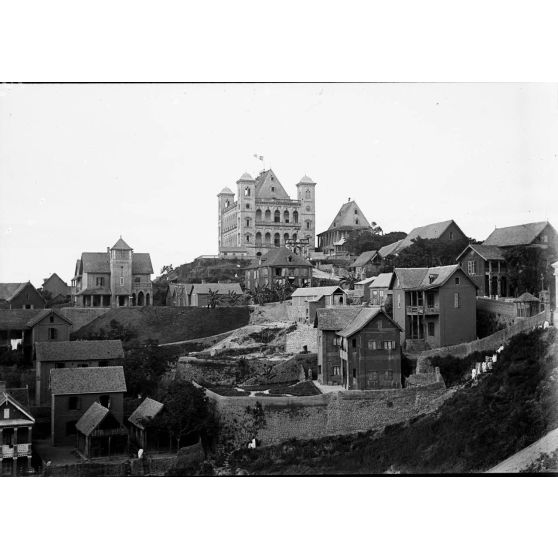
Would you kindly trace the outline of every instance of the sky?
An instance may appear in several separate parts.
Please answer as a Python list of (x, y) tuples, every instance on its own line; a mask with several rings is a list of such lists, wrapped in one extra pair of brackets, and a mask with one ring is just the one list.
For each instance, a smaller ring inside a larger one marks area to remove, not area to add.
[(0, 282), (30, 281), (38, 287), (54, 271), (69, 283), (77, 260), (84, 251), (106, 251), (121, 235), (136, 252), (150, 252), (156, 275), (164, 264), (180, 265), (200, 255), (217, 254), (217, 194), (225, 185), (236, 192), (236, 181), (245, 171), (255, 176), (263, 167), (253, 154), (263, 154), (265, 168), (272, 168), (290, 196), (296, 197), (296, 182), (307, 173), (316, 183), (316, 232), (326, 230), (343, 202), (354, 198), (369, 220), (378, 223), (387, 233), (454, 218), (466, 235), (483, 241), (495, 227), (545, 220), (558, 224), (558, 86), (554, 84), (337, 84), (40, 84), (0, 85)]

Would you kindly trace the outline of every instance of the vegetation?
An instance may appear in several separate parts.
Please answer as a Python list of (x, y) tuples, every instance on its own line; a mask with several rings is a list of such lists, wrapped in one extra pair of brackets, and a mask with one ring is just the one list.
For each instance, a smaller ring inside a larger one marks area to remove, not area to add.
[(519, 472), (528, 474), (539, 473), (554, 473), (558, 472), (558, 450), (555, 450), (549, 454), (544, 453), (530, 465), (521, 471)]
[(520, 334), (511, 339), (491, 373), (487, 373), (477, 385), (461, 388), (434, 413), (418, 417), (406, 424), (393, 425), (383, 431), (305, 441), (291, 441), (277, 446), (265, 447), (254, 450), (239, 450), (230, 457), (230, 464), (254, 474), (313, 474), (382, 473), (389, 471), (408, 473), (464, 473), (485, 471), (538, 439), (550, 430), (558, 426), (558, 383), (556, 332), (552, 329)]
[(259, 305), (262, 305), (266, 303), (277, 302), (281, 302), (281, 303), (290, 298), (295, 289), (289, 282), (281, 282), (276, 281), (263, 285), (256, 285), (256, 287), (248, 292), (254, 302)]
[(175, 268), (171, 266), (164, 266), (162, 270), (162, 277), (166, 277), (172, 271), (177, 277), (178, 282), (189, 283), (201, 283), (202, 281), (218, 283), (226, 281), (244, 283), (244, 269), (252, 263), (249, 259), (233, 258), (221, 258), (209, 259), (197, 258), (191, 262), (186, 263)]
[(373, 230), (355, 231), (351, 232), (346, 239), (345, 247), (347, 251), (353, 254), (358, 255), (366, 251), (378, 250), (382, 247), (393, 243), (406, 237), (407, 233), (399, 231), (391, 232), (385, 234), (381, 233), (381, 228), (379, 228), (375, 231)]
[(467, 247), (469, 243), (474, 243), (475, 239), (467, 239), (457, 242), (448, 242), (435, 239), (425, 239), (417, 237), (408, 248), (403, 249), (399, 254), (395, 262), (396, 267), (431, 267), (449, 265), (455, 264), (457, 256)]
[(516, 297), (526, 292), (533, 294), (539, 293), (542, 290), (549, 288), (553, 283), (553, 272), (551, 264), (554, 259), (553, 254), (548, 251), (538, 247), (514, 247), (506, 250), (504, 255), (506, 262), (509, 287)]

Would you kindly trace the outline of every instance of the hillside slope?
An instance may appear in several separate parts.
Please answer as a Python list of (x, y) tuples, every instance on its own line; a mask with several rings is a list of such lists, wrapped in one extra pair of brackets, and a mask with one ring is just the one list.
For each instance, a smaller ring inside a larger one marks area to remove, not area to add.
[(512, 338), (491, 373), (485, 375), (476, 386), (463, 387), (434, 414), (421, 416), (407, 424), (394, 425), (381, 432), (308, 441), (293, 441), (277, 446), (235, 452), (230, 460), (231, 465), (247, 470), (250, 474), (363, 474), (393, 472), (408, 473), (467, 473), (484, 472), (540, 438), (558, 425), (558, 378), (556, 329), (549, 329), (520, 334)]
[(77, 339), (114, 338), (121, 338), (126, 342), (135, 341), (144, 342), (150, 339), (156, 340), (160, 343), (167, 343), (211, 336), (247, 325), (249, 321), (249, 309), (245, 307), (220, 307), (212, 309), (208, 308), (184, 307), (163, 307), (151, 306), (139, 308), (120, 308), (111, 310), (80, 329), (72, 336)]

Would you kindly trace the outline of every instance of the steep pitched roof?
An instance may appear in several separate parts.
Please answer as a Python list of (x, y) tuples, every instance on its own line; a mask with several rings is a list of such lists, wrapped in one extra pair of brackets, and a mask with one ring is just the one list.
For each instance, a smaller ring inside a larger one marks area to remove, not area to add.
[(143, 430), (146, 422), (152, 419), (161, 411), (164, 406), (163, 404), (153, 399), (146, 397), (143, 401), (134, 411), (127, 420), (135, 426)]
[(105, 417), (109, 413), (109, 409), (101, 405), (97, 402), (93, 402), (92, 404), (79, 419), (75, 426), (78, 431), (87, 436), (89, 436), (100, 424)]
[(549, 221), (543, 221), (500, 228), (496, 228), (483, 243), (483, 245), (508, 246), (530, 245), (536, 239), (538, 235), (542, 233), (545, 228), (550, 225)]
[(121, 250), (132, 250), (132, 248), (120, 237), (113, 247), (112, 246), (113, 251), (114, 249)]
[(65, 316), (59, 312), (55, 309), (43, 309), (35, 316), (28, 321), (26, 325), (28, 327), (32, 327), (51, 314), (55, 315), (70, 325), (73, 323)]
[(362, 309), (360, 306), (341, 306), (333, 308), (318, 309), (316, 315), (314, 327), (316, 327), (321, 330), (338, 331), (344, 328), (359, 314)]
[(132, 273), (135, 274), (149, 274), (149, 275), (153, 273), (153, 268), (151, 260), (149, 253), (133, 253), (132, 258)]
[(388, 245), (381, 247), (378, 251), (379, 255), (383, 258), (385, 258), (394, 254), (398, 251), (399, 247), (402, 243), (403, 239), (394, 242)]
[(377, 276), (373, 278), (373, 280), (370, 285), (370, 288), (380, 288), (389, 289), (392, 283), (393, 277), (393, 272), (386, 273), (382, 273)]
[(491, 260), (497, 260), (504, 261), (505, 259), (501, 248), (497, 246), (478, 244), (470, 244), (457, 256), (456, 261), (459, 262), (468, 251), (471, 250), (475, 252), (482, 258), (486, 261)]
[[(454, 273), (461, 269), (457, 263), (453, 265), (433, 267), (429, 268), (395, 268), (394, 272), (399, 282), (399, 287), (405, 290), (411, 290), (415, 289), (426, 290), (436, 288), (445, 284)], [(465, 276), (474, 286), (474, 282), (465, 273)]]
[(397, 247), (399, 251), (411, 246), (413, 240), (419, 237), (423, 239), (438, 239), (452, 223), (460, 230), (456, 223), (452, 220), (444, 221), (414, 228), (401, 242), (400, 246)]
[(110, 366), (112, 367), (64, 368), (54, 368), (50, 372), (51, 393), (56, 395), (95, 393), (111, 393), (126, 392), (126, 385), (123, 368), (122, 366)]
[[(371, 226), (367, 219), (355, 200), (349, 200), (343, 204), (335, 217), (328, 230), (348, 227), (355, 228), (370, 228)], [(358, 218), (358, 224), (355, 222)]]
[[(81, 271), (84, 273), (110, 273), (110, 257), (108, 253), (104, 252), (83, 252), (81, 259), (82, 265), (80, 266), (76, 266), (78, 270), (77, 274), (79, 274), (79, 269), (81, 266)], [(132, 253), (132, 274), (153, 274), (153, 269), (149, 253)]]
[[(31, 423), (36, 422), (34, 418), (29, 412), (23, 404), (11, 395), (8, 391), (3, 391), (5, 392), (0, 392), (0, 406), (6, 404), (11, 405), (18, 409)], [(0, 421), (4, 422), (1, 416)]]
[(362, 308), (359, 314), (344, 328), (340, 331), (338, 331), (338, 335), (344, 337), (349, 337), (358, 332), (359, 331), (380, 314), (394, 325), (397, 329), (402, 330), (402, 328), (396, 323), (380, 308)]
[(124, 354), (123, 348), (121, 340), (81, 340), (77, 341), (39, 342), (35, 343), (36, 360), (45, 362), (66, 361), (99, 360), (103, 360), (123, 358)]
[(256, 197), (261, 198), (291, 199), (283, 187), (273, 171), (270, 168), (269, 170), (261, 172), (255, 180), (255, 193)]
[(203, 283), (199, 284), (192, 284), (192, 294), (209, 294), (209, 290), (216, 292), (217, 290), (220, 295), (227, 294), (231, 291), (236, 294), (243, 294), (242, 288), (239, 283)]
[(372, 260), (374, 259), (378, 252), (375, 249), (370, 251), (366, 251), (360, 254), (351, 265), (350, 268), (356, 267), (360, 267), (364, 266)]
[(4, 300), (9, 301), (16, 295), (28, 284), (31, 282), (26, 283), (0, 283), (0, 300)]
[(302, 297), (313, 296), (318, 297), (331, 295), (338, 291), (344, 294), (344, 290), (338, 286), (325, 286), (323, 287), (312, 287), (298, 288), (292, 293), (291, 297)]
[[(269, 266), (280, 266), (293, 267), (300, 266), (311, 267), (311, 264), (301, 256), (284, 247), (272, 249), (265, 254), (261, 256), (262, 265)], [(259, 262), (256, 259), (256, 264)]]

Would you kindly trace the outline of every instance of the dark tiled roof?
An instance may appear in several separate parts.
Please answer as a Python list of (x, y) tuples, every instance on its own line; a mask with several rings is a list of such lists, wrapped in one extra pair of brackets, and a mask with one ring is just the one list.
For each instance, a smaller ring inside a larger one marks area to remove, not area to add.
[[(329, 230), (348, 227), (357, 228), (371, 228), (370, 224), (361, 210), (355, 200), (350, 200), (342, 205), (336, 216), (328, 229)], [(358, 218), (359, 223), (355, 224), (355, 218)]]
[(217, 290), (220, 295), (227, 294), (232, 291), (234, 293), (239, 294), (243, 293), (242, 289), (239, 283), (202, 283), (200, 284), (193, 284), (192, 294), (209, 294), (209, 290), (216, 292)]
[(85, 412), (80, 418), (76, 424), (76, 429), (84, 435), (89, 436), (99, 425), (109, 412), (109, 409), (101, 405), (97, 402), (94, 402)]
[(401, 242), (400, 246), (398, 248), (399, 251), (411, 246), (413, 240), (419, 237), (423, 239), (438, 239), (444, 232), (454, 221), (452, 220), (448, 220), (442, 222), (430, 224), (413, 229)]
[[(15, 407), (28, 418), (28, 420), (34, 423), (35, 421), (34, 417), (30, 414), (27, 408), (28, 406), (28, 395), (27, 398), (27, 405), (24, 404), (20, 393), (13, 394), (12, 392), (17, 390), (9, 389), (8, 390), (0, 393), (0, 406), (2, 406), (5, 402)], [(2, 422), (4, 418), (0, 417), (0, 422)]]
[(72, 326), (72, 322), (66, 317), (55, 309), (49, 308), (51, 309), (44, 309), (39, 312), (36, 316), (30, 319), (27, 323), (27, 327), (32, 327), (38, 323), (51, 314), (55, 315)]
[[(104, 252), (84, 252), (81, 259), (82, 263), (82, 273), (110, 273), (110, 257), (108, 253)], [(153, 269), (149, 253), (132, 253), (132, 274), (153, 274)], [(76, 267), (79, 269), (79, 265)]]
[(393, 272), (387, 273), (382, 273), (377, 276), (373, 278), (373, 280), (370, 284), (370, 288), (382, 288), (389, 289), (391, 285), (393, 277)]
[(503, 261), (505, 260), (502, 249), (497, 246), (478, 244), (471, 244), (462, 251), (456, 259), (456, 261), (460, 261), (465, 254), (470, 250), (474, 251), (481, 257), (485, 260), (498, 260)]
[(337, 292), (344, 293), (344, 291), (341, 287), (337, 286), (326, 286), (322, 287), (312, 287), (298, 288), (292, 293), (291, 297), (297, 297), (316, 296), (318, 297), (331, 295)]
[(51, 390), (53, 395), (94, 393), (109, 393), (126, 392), (126, 385), (123, 368), (122, 366), (104, 367), (56, 368), (50, 371)]
[[(273, 171), (271, 169), (261, 172), (255, 180), (255, 197), (260, 198), (290, 199), (290, 198)], [(274, 189), (272, 192), (272, 186)]]
[[(457, 264), (447, 266), (442, 266), (427, 268), (396, 268), (394, 272), (399, 282), (399, 288), (406, 290), (419, 289), (423, 290), (440, 287), (461, 267)], [(466, 278), (473, 284), (471, 279), (465, 275)], [(433, 280), (429, 280), (432, 276)]]
[(547, 221), (545, 221), (500, 228), (496, 228), (483, 243), (483, 245), (506, 246), (511, 246), (528, 245), (532, 243), (538, 235), (542, 233), (545, 228), (551, 224)]
[(531, 294), (527, 292), (526, 292), (514, 300), (514, 302), (541, 302), (538, 298)]
[(82, 340), (78, 341), (35, 342), (36, 360), (45, 362), (64, 361), (99, 360), (103, 360), (123, 358), (124, 354), (121, 340)]
[[(265, 266), (272, 266), (295, 267), (299, 266), (312, 267), (310, 263), (302, 257), (294, 253), (286, 247), (282, 247), (269, 250), (268, 252), (261, 257), (262, 265)], [(255, 261), (257, 267), (258, 260)]]
[(132, 258), (132, 274), (153, 274), (153, 269), (151, 259), (149, 253), (133, 253)]
[(377, 253), (376, 249), (371, 251), (366, 251), (360, 254), (351, 265), (350, 267), (360, 267), (364, 266), (372, 260), (373, 260)]
[(344, 328), (359, 314), (362, 309), (360, 306), (340, 306), (342, 307), (319, 309), (316, 314), (315, 325), (317, 324), (317, 328), (321, 330), (328, 330), (337, 331)]
[(40, 309), (0, 309), (0, 329), (5, 330), (9, 329), (18, 330), (22, 330), (29, 326), (26, 325), (44, 310)]
[(25, 287), (29, 282), (25, 283), (0, 283), (0, 300), (5, 300), (9, 301)]
[(349, 337), (359, 331), (377, 316), (381, 314), (394, 325), (397, 329), (401, 330), (401, 327), (392, 320), (384, 311), (379, 308), (362, 308), (361, 312), (342, 330), (338, 332), (338, 335), (345, 337)]
[(132, 248), (120, 237), (119, 239), (112, 248), (114, 251), (114, 249), (121, 250), (132, 250)]
[(147, 396), (144, 400), (135, 410), (130, 416), (128, 420), (135, 426), (143, 430), (145, 425), (145, 422), (152, 419), (160, 412), (164, 405), (161, 403), (148, 397)]

